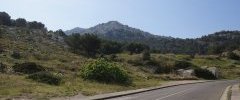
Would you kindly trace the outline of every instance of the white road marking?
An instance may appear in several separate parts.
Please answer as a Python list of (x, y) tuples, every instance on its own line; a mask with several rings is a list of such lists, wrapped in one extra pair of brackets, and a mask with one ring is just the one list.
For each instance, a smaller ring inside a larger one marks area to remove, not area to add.
[(168, 95), (157, 99), (155, 100), (161, 100), (169, 97), (172, 96), (183, 93), (190, 90), (191, 89), (187, 89), (187, 90), (177, 92), (173, 94)]

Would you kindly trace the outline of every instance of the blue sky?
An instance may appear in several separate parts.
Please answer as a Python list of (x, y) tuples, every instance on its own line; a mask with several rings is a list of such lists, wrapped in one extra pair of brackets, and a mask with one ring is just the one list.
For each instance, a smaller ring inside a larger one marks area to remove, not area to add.
[(114, 20), (133, 27), (138, 28), (156, 35), (170, 36), (174, 37), (187, 38), (193, 38), (212, 33), (217, 31), (226, 30), (240, 30), (240, 0), (0, 0), (0, 11), (5, 11), (11, 15), (13, 19), (21, 17), (31, 21), (34, 20), (43, 22), (50, 30), (62, 29), (65, 30), (70, 29), (76, 27), (88, 28), (100, 23), (103, 23)]

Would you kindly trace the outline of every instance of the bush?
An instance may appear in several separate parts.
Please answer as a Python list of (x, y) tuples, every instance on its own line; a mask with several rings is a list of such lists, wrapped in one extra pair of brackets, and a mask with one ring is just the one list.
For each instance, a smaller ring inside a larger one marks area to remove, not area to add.
[(137, 54), (138, 54), (144, 51), (145, 50), (149, 50), (150, 49), (149, 46), (139, 43), (129, 43), (131, 44), (127, 44), (125, 48), (126, 50), (130, 52), (130, 54), (136, 53)]
[(83, 78), (84, 79), (93, 80), (106, 83), (111, 83), (126, 84), (130, 84), (131, 82), (129, 75), (117, 65), (109, 62), (104, 59), (99, 59), (97, 60), (92, 62), (84, 66), (82, 70), (81, 71), (81, 75)]
[(144, 51), (142, 55), (142, 59), (145, 60), (150, 60), (151, 58), (150, 52), (148, 51)]
[(73, 51), (74, 53), (83, 54), (90, 57), (95, 57), (101, 47), (101, 40), (97, 35), (93, 34), (87, 33), (83, 35), (81, 35), (77, 33), (78, 34), (73, 34), (69, 36), (66, 39), (65, 37), (65, 41), (68, 45)]
[(5, 12), (0, 12), (0, 25), (4, 25), (9, 26), (11, 25), (11, 16), (8, 16), (10, 15)]
[(9, 69), (5, 64), (1, 63), (0, 64), (0, 72), (4, 73), (8, 72), (8, 68)]
[(216, 77), (211, 73), (213, 72), (208, 71), (210, 70), (204, 69), (199, 68), (194, 70), (195, 71), (195, 75), (200, 78), (209, 79), (216, 79)]
[(27, 25), (27, 21), (23, 18), (20, 18), (16, 19), (15, 23), (16, 25), (14, 26), (21, 27), (26, 27)]
[(35, 21), (31, 22), (26, 23), (28, 24), (28, 28), (33, 29), (44, 29), (45, 25), (43, 23)]
[(161, 64), (160, 62), (156, 70), (155, 71), (156, 75), (157, 74), (167, 73), (168, 74), (174, 71), (174, 67), (169, 64), (161, 62)]
[(21, 57), (20, 53), (16, 51), (15, 50), (11, 56), (12, 57), (16, 59), (20, 59)]
[(4, 49), (1, 45), (0, 43), (0, 54), (4, 52)]
[(122, 52), (122, 46), (124, 46), (120, 43), (112, 41), (103, 40), (101, 46), (100, 53), (108, 55), (110, 54), (114, 54)]
[(112, 54), (108, 56), (110, 57), (106, 58), (110, 60), (110, 61), (121, 62), (122, 62), (122, 59), (118, 58), (119, 57), (115, 54)]
[(30, 62), (26, 62), (28, 63), (17, 64), (13, 66), (13, 70), (16, 72), (18, 72), (26, 74), (31, 74), (43, 71), (47, 71), (46, 70), (43, 66), (37, 65), (36, 63)]
[(53, 85), (60, 85), (62, 82), (62, 77), (59, 75), (44, 71), (45, 72), (40, 72), (32, 74), (27, 77), (29, 79), (31, 79), (35, 81), (48, 84)]
[(229, 52), (228, 55), (228, 57), (229, 59), (238, 60), (240, 59), (240, 56), (233, 52)]
[(143, 60), (136, 59), (134, 60), (128, 60), (127, 63), (132, 64), (134, 66), (143, 66), (145, 64), (141, 61)]
[(175, 67), (177, 69), (184, 69), (188, 68), (192, 66), (192, 63), (185, 61), (176, 61), (175, 64), (174, 68)]
[(156, 74), (167, 73), (167, 74), (173, 71), (174, 70), (170, 67), (166, 66), (158, 66), (156, 70), (155, 71)]

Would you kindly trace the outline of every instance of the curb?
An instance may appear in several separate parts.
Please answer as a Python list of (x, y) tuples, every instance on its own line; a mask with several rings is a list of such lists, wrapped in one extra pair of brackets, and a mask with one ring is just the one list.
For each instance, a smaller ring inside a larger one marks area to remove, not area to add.
[(230, 100), (231, 94), (231, 90), (232, 86), (231, 85), (227, 87), (224, 91), (220, 99), (221, 100)]
[(185, 83), (181, 84), (171, 85), (161, 86), (149, 88), (133, 90), (119, 92), (106, 94), (104, 95), (105, 94), (100, 95), (96, 95), (94, 96), (88, 97), (82, 100), (101, 100), (114, 98), (124, 96), (135, 94), (146, 92), (160, 89), (171, 87), (183, 85), (192, 84), (202, 83), (211, 82), (215, 82), (213, 81), (201, 81), (199, 82)]
[(230, 95), (231, 100), (239, 100), (240, 96), (239, 84), (236, 84), (232, 86), (231, 93), (231, 97)]

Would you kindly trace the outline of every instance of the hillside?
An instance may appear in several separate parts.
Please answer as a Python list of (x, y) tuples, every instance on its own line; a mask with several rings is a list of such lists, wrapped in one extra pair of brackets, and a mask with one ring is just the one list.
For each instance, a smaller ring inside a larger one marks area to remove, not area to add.
[[(133, 89), (152, 86), (156, 86), (167, 80), (180, 80), (185, 78), (176, 75), (166, 74), (158, 74), (153, 70), (157, 70), (161, 66), (167, 66), (169, 67), (174, 66), (175, 61), (180, 60), (187, 60), (197, 65), (202, 66), (219, 66), (224, 78), (234, 78), (239, 76), (239, 61), (231, 60), (224, 58), (218, 59), (214, 57), (210, 57), (206, 56), (205, 57), (197, 56), (194, 59), (187, 55), (174, 55), (152, 54), (150, 59), (153, 59), (153, 65), (149, 62), (141, 61), (141, 55), (137, 54), (131, 55), (122, 53), (117, 55), (113, 60), (122, 65), (124, 65), (123, 67), (133, 79), (133, 84), (129, 86), (123, 86), (115, 84), (103, 84), (98, 82), (92, 81), (87, 81), (78, 76), (79, 72), (84, 65), (86, 63), (93, 60), (80, 55), (72, 54), (61, 40), (61, 36), (53, 32), (46, 32), (42, 30), (37, 29), (33, 29), (14, 27), (0, 26), (0, 32), (1, 36), (0, 41), (1, 50), (0, 59), (0, 63), (6, 65), (8, 69), (4, 72), (0, 73), (0, 79), (1, 77), (0, 85), (1, 83), (0, 92), (0, 98), (33, 98), (46, 99), (51, 97), (76, 95), (80, 92), (86, 95), (90, 95), (124, 90)], [(17, 64), (25, 63), (27, 62), (33, 62), (47, 68), (50, 72), (62, 75), (64, 83), (60, 84), (59, 86), (55, 86), (33, 81), (34, 80), (27, 79), (25, 74), (16, 73), (12, 70), (13, 66)], [(12, 55), (17, 52), (20, 56), (20, 58), (14, 58)]]
[[(61, 41), (61, 37), (53, 32), (47, 32), (42, 30), (36, 29), (30, 29), (26, 28), (16, 27), (0, 26), (0, 50), (1, 48), (0, 57), (0, 79), (1, 77), (0, 85), (0, 98), (31, 98), (46, 99), (51, 97), (62, 96), (66, 96), (75, 95), (81, 92), (85, 95), (90, 95), (125, 90), (159, 85), (163, 80), (152, 76), (153, 74), (146, 72), (142, 71), (140, 68), (132, 66), (131, 64), (119, 62), (132, 78), (133, 80), (133, 84), (129, 86), (123, 86), (116, 84), (105, 84), (93, 81), (84, 80), (78, 75), (81, 69), (86, 63), (94, 60), (80, 55), (74, 54), (69, 51), (67, 46)], [(61, 76), (63, 81), (60, 85), (56, 86), (34, 81), (25, 77), (29, 76), (26, 74), (18, 73), (13, 70), (14, 65), (32, 62), (38, 65), (42, 66), (50, 72)], [(146, 77), (152, 77), (151, 79), (147, 79)], [(20, 56), (15, 57), (16, 54)], [(148, 83), (144, 82), (148, 81)]]
[[(86, 29), (76, 28), (65, 32), (68, 34), (75, 33), (85, 34), (83, 33), (90, 33), (97, 34), (100, 38), (111, 40), (123, 42), (135, 42), (142, 43), (148, 45), (154, 50), (158, 52), (164, 53), (189, 54), (219, 54), (223, 52), (230, 51), (240, 48), (238, 44), (239, 44), (240, 37), (240, 32), (238, 31), (222, 31), (218, 32), (198, 38), (194, 39), (184, 39), (176, 38), (161, 36), (154, 35), (150, 33), (142, 31), (142, 30), (130, 27), (126, 25), (124, 25), (116, 21), (111, 21), (109, 22), (97, 25), (93, 27)], [(220, 51), (216, 51), (220, 49), (222, 50)]]
[(73, 33), (81, 33), (86, 30), (83, 28), (75, 27), (77, 28), (74, 28), (70, 30), (65, 31), (65, 34), (69, 35)]
[[(0, 12), (0, 86), (0, 99), (48, 99), (53, 97), (70, 96), (78, 94), (86, 96), (142, 88), (147, 87), (158, 86), (165, 82), (177, 80), (191, 80), (218, 79), (207, 68), (218, 68), (220, 73), (219, 79), (235, 79), (240, 77), (240, 51), (235, 48), (233, 52), (226, 52), (226, 55), (197, 55), (195, 51), (199, 50), (201, 46), (208, 47), (209, 43), (216, 43), (212, 46), (218, 46), (218, 44), (229, 43), (228, 45), (237, 43), (239, 36), (238, 31), (232, 32), (233, 31), (222, 32), (196, 39), (181, 39), (156, 36), (146, 32), (123, 25), (118, 22), (111, 22), (99, 25), (84, 31), (90, 33), (101, 34), (97, 36), (90, 34), (77, 34), (66, 36), (62, 30), (52, 31), (48, 31), (44, 24), (36, 21), (30, 22), (22, 18), (18, 19), (10, 19), (9, 14)], [(143, 43), (151, 43), (158, 47), (158, 46), (168, 54), (150, 52), (153, 47), (149, 50), (145, 45), (133, 43), (125, 44), (123, 43), (133, 41)], [(185, 76), (178, 73), (178, 70), (190, 70), (196, 71), (196, 75)], [(107, 41), (105, 34), (112, 37), (110, 34), (114, 35), (112, 40), (117, 41)], [(179, 54), (172, 54), (167, 52), (184, 53), (180, 50), (193, 55)], [(116, 37), (125, 37), (123, 40)], [(120, 40), (122, 43), (115, 42)], [(1, 16), (8, 16), (3, 18)], [(5, 21), (7, 23), (1, 23)], [(98, 38), (98, 36), (103, 38)], [(227, 41), (222, 41), (224, 39)]]

